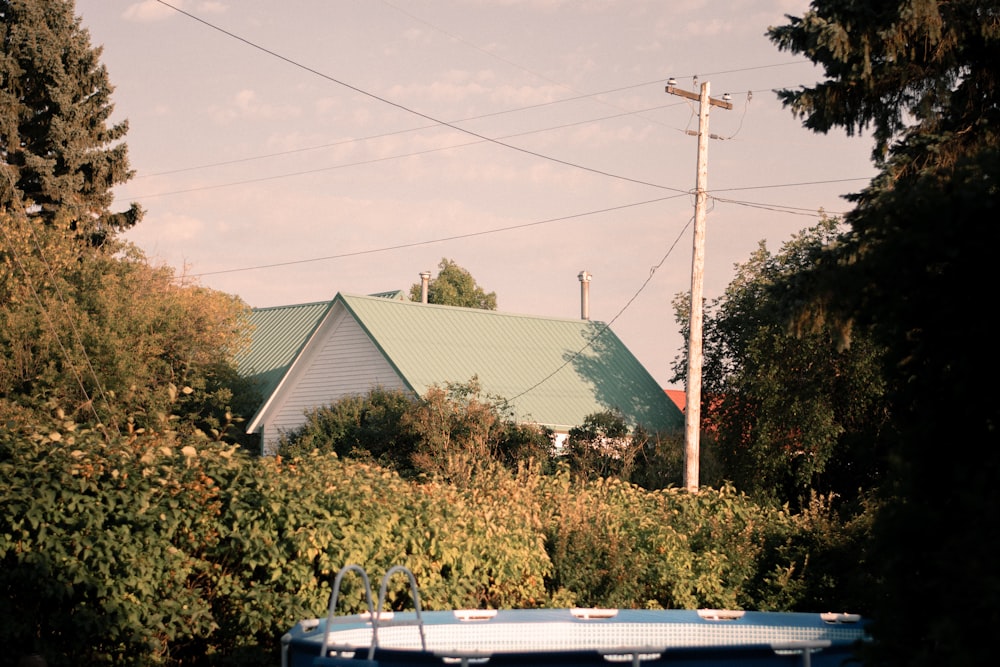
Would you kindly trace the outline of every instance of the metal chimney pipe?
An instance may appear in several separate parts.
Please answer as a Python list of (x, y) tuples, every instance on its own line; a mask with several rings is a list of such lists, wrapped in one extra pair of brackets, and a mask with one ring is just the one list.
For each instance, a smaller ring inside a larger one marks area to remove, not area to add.
[(592, 274), (585, 270), (579, 273), (578, 277), (581, 284), (581, 320), (590, 320), (589, 311), (589, 284), (592, 279)]
[(421, 303), (427, 304), (429, 300), (429, 282), (431, 275), (431, 271), (424, 271), (420, 273), (421, 283)]

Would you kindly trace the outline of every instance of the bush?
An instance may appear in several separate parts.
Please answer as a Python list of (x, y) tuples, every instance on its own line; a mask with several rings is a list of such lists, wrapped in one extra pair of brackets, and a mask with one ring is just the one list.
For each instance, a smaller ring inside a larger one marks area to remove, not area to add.
[(477, 380), (473, 378), (470, 382), (430, 388), (419, 400), (400, 390), (373, 389), (365, 396), (349, 396), (308, 413), (306, 424), (281, 439), (277, 452), (284, 457), (305, 455), (313, 451), (332, 452), (342, 457), (373, 462), (390, 468), (407, 478), (427, 475), (464, 484), (468, 483), (479, 467), (499, 463), (514, 471), (522, 462), (539, 461), (547, 470), (552, 465), (552, 434), (547, 429), (515, 422), (505, 411), (503, 402), (482, 396)]
[(374, 388), (366, 395), (347, 396), (329, 405), (307, 412), (306, 423), (294, 432), (281, 438), (278, 448), (278, 454), (285, 457), (304, 455), (314, 450), (335, 453), (339, 456), (366, 459), (401, 470), (410, 469), (410, 459), (416, 447), (417, 435), (402, 427), (403, 417), (414, 408), (415, 399), (403, 391)]
[[(475, 473), (458, 485), (439, 477), (413, 481), (381, 466), (317, 452), (300, 457), (253, 458), (235, 447), (198, 439), (197, 447), (170, 434), (142, 434), (110, 439), (67, 423), (31, 437), (0, 433), (0, 645), (43, 655), (50, 664), (275, 664), (281, 635), (298, 620), (324, 614), (335, 574), (346, 564), (361, 564), (374, 578), (400, 563), (416, 574), (425, 608), (592, 606), (631, 607), (716, 607), (856, 610), (864, 601), (856, 543), (867, 533), (867, 517), (841, 519), (826, 500), (817, 500), (808, 512), (793, 515), (783, 508), (761, 507), (729, 487), (692, 494), (675, 488), (651, 492), (618, 479), (577, 482), (564, 464), (556, 474), (543, 474), (540, 463), (521, 463), (515, 471), (495, 462), (477, 462)], [(366, 607), (358, 581), (346, 581), (340, 612), (357, 612)], [(388, 605), (395, 610), (412, 604), (402, 580), (391, 588)]]
[[(651, 492), (615, 479), (603, 479), (575, 485), (568, 472), (553, 479), (547, 497), (546, 539), (553, 565), (552, 591), (561, 599), (588, 606), (675, 608), (721, 607), (726, 608), (759, 608), (757, 594), (767, 587), (760, 566), (768, 544), (778, 539), (795, 539), (794, 526), (783, 512), (759, 507), (730, 487), (691, 494), (678, 488)], [(780, 561), (794, 570), (794, 563)]]
[(217, 537), (216, 516), (220, 513), (219, 482), (239, 467), (231, 451), (217, 445), (212, 454), (216, 461), (207, 472), (200, 464), (198, 451), (165, 438), (130, 439), (109, 443), (93, 432), (77, 432), (70, 428), (31, 438), (2, 438), (0, 449), (0, 508), (0, 590), (0, 644), (44, 655), (51, 664), (139, 664), (163, 662), (190, 643), (205, 645), (217, 628), (200, 574), (206, 569), (198, 554)]

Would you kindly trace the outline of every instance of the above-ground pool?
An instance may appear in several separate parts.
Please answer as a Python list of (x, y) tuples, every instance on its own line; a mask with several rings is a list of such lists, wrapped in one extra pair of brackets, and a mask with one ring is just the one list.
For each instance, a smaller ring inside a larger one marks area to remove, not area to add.
[[(867, 640), (866, 621), (850, 613), (800, 613), (709, 610), (551, 609), (422, 611), (413, 575), (400, 566), (390, 569), (382, 581), (378, 606), (374, 606), (367, 577), (358, 566), (348, 566), (338, 573), (326, 618), (301, 620), (282, 639), (282, 667), (346, 667), (461, 666), (608, 665), (628, 663), (645, 667), (727, 665), (755, 666), (790, 665), (825, 667), (829, 665), (861, 664), (853, 655), (860, 643)], [(355, 571), (364, 579), (370, 612), (343, 616), (335, 614), (340, 581), (347, 571)], [(374, 613), (383, 607), (387, 580), (396, 572), (405, 573), (410, 580), (414, 611)]]

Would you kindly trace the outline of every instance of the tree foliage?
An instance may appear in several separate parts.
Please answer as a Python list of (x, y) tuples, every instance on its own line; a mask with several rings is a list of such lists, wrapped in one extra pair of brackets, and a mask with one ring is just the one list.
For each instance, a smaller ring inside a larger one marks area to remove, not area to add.
[(142, 214), (137, 205), (124, 212), (111, 212), (112, 187), (129, 179), (124, 122), (108, 125), (112, 110), (108, 76), (68, 0), (37, 1), (1, 0), (2, 54), (0, 61), (0, 253), (0, 418), (11, 428), (29, 431), (39, 415), (57, 414), (119, 434), (144, 429), (177, 430), (214, 439), (235, 434), (234, 424), (255, 400), (249, 387), (238, 378), (232, 360), (245, 336), (245, 305), (239, 299), (178, 280), (171, 269), (151, 266), (140, 251), (116, 236), (137, 222)]
[(308, 413), (306, 423), (295, 431), (282, 437), (277, 453), (283, 456), (294, 456), (316, 451), (357, 459), (375, 461), (407, 477), (427, 475), (450, 482), (468, 483), (475, 475), (496, 464), (515, 470), (521, 465), (536, 465), (549, 470), (552, 456), (552, 434), (546, 429), (528, 424), (519, 424), (507, 412), (503, 401), (482, 395), (477, 379), (473, 378), (467, 383), (453, 383), (443, 387), (432, 387), (420, 398), (407, 393), (376, 388), (363, 396), (349, 396)]
[(99, 61), (100, 49), (92, 48), (88, 32), (80, 26), (72, 0), (0, 0), (0, 122), (0, 208), (15, 213), (24, 213), (48, 225), (71, 231), (77, 239), (93, 245), (101, 245), (138, 222), (143, 212), (135, 203), (125, 212), (111, 213), (112, 188), (130, 178), (126, 146), (121, 141), (127, 130), (127, 122), (109, 123), (113, 108), (110, 99), (112, 90), (106, 69)]
[[(796, 331), (792, 326), (812, 296), (809, 272), (820, 256), (839, 240), (842, 229), (835, 220), (826, 219), (783, 244), (777, 255), (768, 251), (763, 241), (747, 262), (737, 267), (736, 275), (722, 296), (706, 309), (704, 383), (709, 408), (706, 412), (707, 430), (714, 435), (726, 478), (734, 481), (737, 487), (760, 499), (807, 504), (811, 493), (835, 493), (850, 499), (877, 487), (883, 466), (878, 455), (877, 436), (887, 419), (881, 350), (864, 334), (856, 330), (850, 346), (840, 345), (840, 331), (834, 322), (820, 322), (818, 315), (810, 331)], [(684, 365), (676, 363), (675, 372), (681, 373)]]
[[(559, 462), (565, 465), (574, 479), (589, 481), (604, 479), (614, 479), (634, 484), (648, 490), (671, 488), (683, 484), (684, 462), (684, 437), (682, 432), (651, 433), (640, 427), (630, 428), (624, 416), (619, 411), (605, 411), (587, 415), (581, 425), (571, 428), (559, 455)], [(723, 486), (724, 480), (716, 461), (714, 439), (705, 437), (701, 451), (702, 467), (701, 484), (711, 486)]]
[(110, 432), (126, 432), (140, 429), (175, 430), (217, 438), (234, 435), (237, 416), (247, 414), (256, 399), (251, 387), (237, 375), (233, 357), (247, 338), (246, 305), (238, 298), (177, 281), (171, 268), (151, 266), (137, 250), (114, 258), (95, 251), (82, 261), (58, 242), (46, 243), (48, 236), (66, 237), (72, 232), (39, 228), (34, 220), (3, 215), (5, 253), (0, 265), (0, 351), (0, 416), (11, 426), (30, 430), (35, 416), (57, 411), (80, 423), (100, 424)]
[[(496, 310), (497, 305), (496, 292), (486, 293), (484, 289), (478, 285), (470, 273), (450, 259), (443, 258), (439, 264), (439, 274), (428, 282), (428, 302), (434, 304), (482, 309), (487, 310)], [(412, 301), (421, 301), (422, 285), (418, 283), (411, 286), (410, 297)]]
[[(545, 607), (579, 605), (626, 607), (738, 607), (783, 610), (829, 608), (862, 611), (845, 589), (812, 570), (812, 559), (828, 559), (831, 571), (856, 562), (859, 526), (841, 523), (821, 506), (799, 515), (757, 505), (729, 487), (692, 494), (676, 490), (648, 492), (619, 480), (574, 481), (568, 471), (545, 475), (529, 465), (511, 471), (498, 465), (460, 485), (436, 479), (407, 480), (383, 467), (317, 452), (294, 458), (247, 456), (237, 447), (220, 443), (192, 446), (176, 433), (147, 433), (111, 439), (70, 422), (52, 420), (30, 436), (0, 430), (0, 642), (6, 649), (0, 664), (15, 664), (19, 653), (39, 653), (53, 667), (82, 664), (277, 664), (280, 636), (298, 621), (325, 613), (333, 577), (345, 563), (359, 563), (376, 577), (400, 563), (415, 572), (425, 609)], [(360, 587), (346, 583), (341, 611), (359, 612), (365, 609)], [(410, 608), (407, 592), (402, 587), (388, 591), (391, 609)]]
[[(816, 86), (781, 94), (809, 127), (823, 132), (840, 126), (852, 132), (871, 127), (876, 141), (874, 157), (882, 173), (854, 199), (858, 206), (846, 217), (851, 229), (843, 244), (820, 259), (812, 273), (816, 310), (838, 317), (845, 335), (855, 326), (867, 327), (886, 354), (887, 395), (891, 398), (892, 428), (882, 432), (890, 449), (890, 481), (883, 486), (887, 499), (875, 529), (880, 586), (877, 633), (881, 664), (973, 664), (993, 660), (986, 641), (1000, 598), (991, 544), (1000, 539), (1000, 501), (996, 481), (1000, 468), (996, 426), (1000, 421), (1000, 408), (981, 383), (998, 372), (993, 323), (974, 314), (976, 306), (993, 301), (990, 256), (1000, 240), (996, 219), (1000, 185), (1000, 89), (996, 64), (1000, 59), (1000, 7), (996, 2), (935, 0), (871, 3), (858, 0), (818, 0), (805, 15), (769, 32), (778, 47), (807, 56), (824, 68), (828, 79)], [(918, 607), (933, 611), (917, 618), (910, 611)]]
[(414, 408), (415, 398), (406, 392), (375, 387), (365, 395), (351, 395), (306, 413), (306, 422), (292, 433), (284, 434), (279, 441), (277, 453), (285, 457), (304, 455), (314, 450), (357, 459), (366, 459), (397, 470), (409, 470), (410, 459), (416, 447), (416, 436), (402, 427), (403, 416)]

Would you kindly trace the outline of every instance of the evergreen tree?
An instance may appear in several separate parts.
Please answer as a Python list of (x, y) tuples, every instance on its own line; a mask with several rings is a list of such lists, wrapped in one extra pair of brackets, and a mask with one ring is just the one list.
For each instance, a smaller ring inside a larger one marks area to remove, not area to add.
[(822, 312), (838, 314), (845, 335), (853, 324), (869, 327), (886, 351), (885, 366), (893, 425), (882, 434), (891, 435), (890, 484), (885, 485), (886, 504), (875, 526), (875, 556), (871, 561), (882, 581), (874, 606), (877, 664), (922, 665), (966, 665), (993, 662), (995, 653), (988, 640), (1000, 608), (1000, 588), (993, 545), (1000, 541), (1000, 449), (997, 434), (1000, 412), (995, 396), (983, 388), (998, 374), (994, 323), (976, 310), (995, 301), (992, 266), (1000, 238), (997, 210), (1000, 199), (1000, 4), (994, 0), (920, 0), (873, 2), (865, 0), (814, 0), (809, 13), (769, 32), (778, 47), (807, 56), (825, 68), (827, 80), (814, 87), (782, 93), (783, 98), (811, 129), (824, 132), (839, 126), (852, 133), (870, 128), (876, 141), (874, 158), (882, 173), (856, 198), (857, 208), (846, 217), (852, 229), (844, 244), (823, 258), (813, 276)]
[(117, 236), (140, 220), (141, 210), (135, 205), (123, 212), (111, 212), (112, 187), (129, 179), (124, 122), (110, 125), (112, 86), (70, 0), (0, 0), (0, 206), (0, 421), (10, 430), (34, 431), (50, 418), (102, 425), (110, 432), (132, 429), (172, 430), (218, 438), (234, 435), (236, 417), (255, 400), (252, 390), (237, 378), (232, 359), (244, 337), (246, 305), (237, 298), (179, 282), (169, 268), (150, 266), (141, 251)]
[(130, 178), (126, 145), (120, 142), (128, 130), (126, 121), (108, 125), (113, 109), (110, 100), (112, 89), (105, 67), (99, 62), (100, 49), (91, 47), (89, 34), (74, 15), (73, 0), (0, 0), (0, 169), (0, 207), (15, 213), (22, 212), (51, 226), (69, 229), (76, 238), (99, 247), (138, 222), (143, 212), (136, 203), (124, 212), (111, 212), (112, 188)]

